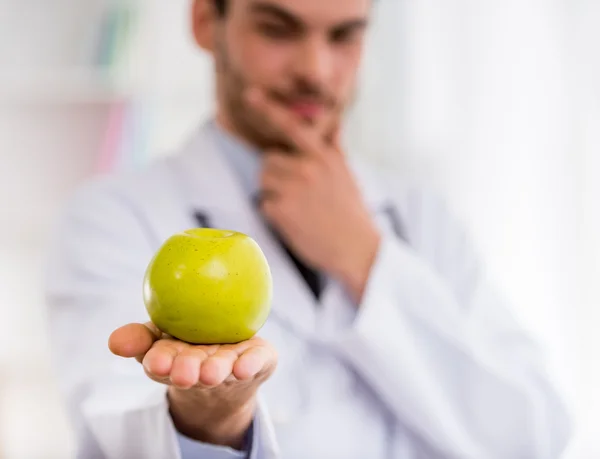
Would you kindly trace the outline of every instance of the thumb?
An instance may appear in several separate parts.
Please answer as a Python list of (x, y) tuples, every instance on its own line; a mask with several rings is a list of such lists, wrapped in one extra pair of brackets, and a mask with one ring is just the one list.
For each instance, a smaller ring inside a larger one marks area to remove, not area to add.
[(148, 352), (154, 343), (161, 338), (162, 334), (153, 323), (149, 322), (145, 324), (129, 324), (117, 329), (110, 335), (108, 345), (111, 352), (118, 356), (126, 358), (141, 358)]

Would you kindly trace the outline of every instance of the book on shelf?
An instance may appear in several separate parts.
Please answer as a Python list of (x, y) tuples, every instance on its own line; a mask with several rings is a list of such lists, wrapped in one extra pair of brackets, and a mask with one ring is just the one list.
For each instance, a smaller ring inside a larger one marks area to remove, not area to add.
[(130, 170), (146, 164), (149, 158), (148, 145), (149, 141), (151, 116), (144, 104), (123, 100), (111, 105), (103, 141), (100, 147), (96, 167), (96, 172), (105, 173), (117, 170)]
[[(148, 45), (139, 37), (141, 8), (145, 4), (140, 2), (112, 0), (106, 4), (99, 22), (94, 58), (94, 65), (108, 84), (117, 91), (123, 88), (135, 89), (135, 68), (141, 65), (137, 56), (141, 54), (140, 45)], [(128, 97), (129, 91), (125, 90), (123, 98), (116, 101), (111, 105), (103, 144), (100, 149), (96, 170), (101, 173), (132, 168), (144, 162), (146, 154), (144, 146), (147, 133), (144, 128), (145, 111), (141, 102), (135, 100), (134, 94)]]
[(135, 38), (138, 28), (141, 7), (144, 3), (129, 1), (109, 1), (103, 9), (98, 27), (96, 42), (94, 47), (93, 66), (98, 69), (108, 82), (117, 86), (124, 84), (131, 79), (132, 62), (136, 52), (134, 48)]

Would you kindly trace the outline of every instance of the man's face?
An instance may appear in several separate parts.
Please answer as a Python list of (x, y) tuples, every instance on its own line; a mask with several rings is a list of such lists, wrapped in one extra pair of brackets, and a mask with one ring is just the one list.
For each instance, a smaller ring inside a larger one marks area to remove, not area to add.
[(365, 30), (372, 0), (228, 0), (227, 14), (215, 24), (214, 52), (217, 69), (217, 82), (220, 119), (229, 127), (260, 147), (287, 146), (285, 139), (245, 100), (246, 91), (250, 86), (260, 88), (272, 99), (314, 126), (324, 137), (338, 127), (342, 115), (353, 94), (363, 45)]

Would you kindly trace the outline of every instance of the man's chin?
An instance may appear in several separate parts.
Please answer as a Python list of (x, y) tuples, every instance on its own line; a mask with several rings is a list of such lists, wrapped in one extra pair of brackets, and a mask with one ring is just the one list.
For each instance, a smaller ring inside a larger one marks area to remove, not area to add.
[[(246, 109), (246, 116), (237, 118), (235, 122), (239, 130), (246, 139), (261, 149), (275, 149), (287, 151), (296, 151), (291, 139), (274, 126), (259, 113), (252, 113), (253, 109)], [(333, 131), (340, 122), (339, 117), (328, 114), (323, 114), (319, 116), (307, 116), (301, 117), (302, 122), (319, 130), (318, 134), (325, 140), (332, 137)]]

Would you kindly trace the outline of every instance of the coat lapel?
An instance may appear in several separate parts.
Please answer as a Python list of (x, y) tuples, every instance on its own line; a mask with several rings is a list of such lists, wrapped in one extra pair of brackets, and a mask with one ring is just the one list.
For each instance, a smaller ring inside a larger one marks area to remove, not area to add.
[(273, 299), (271, 319), (279, 321), (296, 332), (308, 335), (315, 334), (316, 307), (312, 294), (290, 259), (268, 229), (261, 217), (243, 191), (238, 179), (218, 148), (218, 144), (213, 137), (209, 129), (203, 128), (177, 159), (175, 166), (186, 198), (192, 224), (198, 226), (203, 222), (208, 226), (242, 232), (253, 238), (260, 246), (270, 265), (273, 279)]

